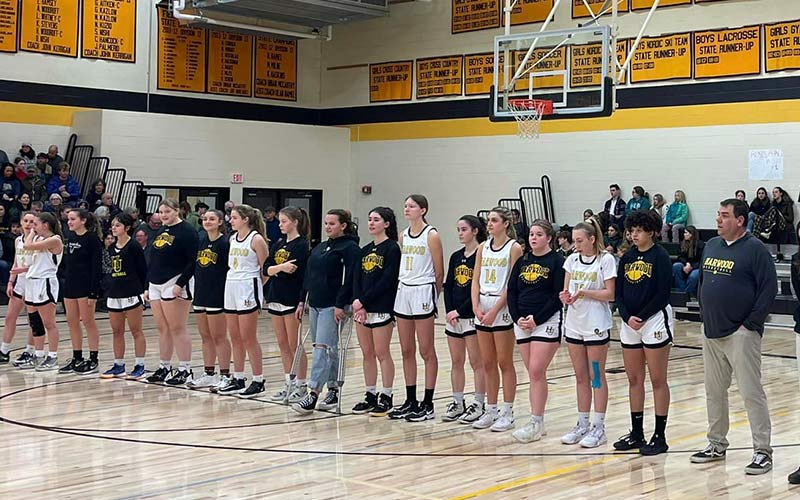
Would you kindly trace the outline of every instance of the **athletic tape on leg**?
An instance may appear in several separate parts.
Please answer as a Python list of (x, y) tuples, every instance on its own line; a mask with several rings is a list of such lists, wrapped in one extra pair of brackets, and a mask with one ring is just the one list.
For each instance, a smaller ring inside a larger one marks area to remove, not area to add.
[(601, 375), (599, 364), (597, 361), (592, 361), (591, 363), (593, 375), (591, 382), (592, 388), (597, 389), (602, 388)]

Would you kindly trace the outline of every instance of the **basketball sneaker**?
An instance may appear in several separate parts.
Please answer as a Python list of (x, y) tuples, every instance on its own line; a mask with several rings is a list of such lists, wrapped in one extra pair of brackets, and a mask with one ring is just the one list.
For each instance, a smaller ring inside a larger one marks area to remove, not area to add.
[(546, 433), (543, 422), (531, 420), (530, 422), (521, 428), (516, 430), (512, 433), (512, 437), (519, 442), (524, 443), (531, 443), (540, 440)]
[(577, 424), (566, 434), (562, 436), (561, 441), (564, 444), (571, 445), (578, 444), (589, 431), (591, 429), (588, 427), (582, 427), (581, 425)]
[(249, 386), (245, 390), (238, 393), (237, 396), (242, 399), (249, 399), (253, 398), (257, 396), (265, 391), (264, 384), (265, 386), (264, 380), (260, 381), (252, 381)]
[(155, 383), (163, 383), (167, 378), (172, 370), (164, 366), (160, 366), (157, 370), (146, 379), (147, 382), (152, 384)]
[(501, 413), (499, 417), (493, 424), (489, 429), (493, 432), (504, 432), (514, 428), (515, 424), (515, 420), (513, 414), (513, 410), (508, 410)]
[(293, 410), (301, 415), (307, 415), (311, 414), (314, 410), (316, 406), (318, 400), (318, 396), (316, 392), (310, 391), (300, 402), (290, 405)]
[(788, 482), (791, 484), (800, 484), (800, 468), (797, 469), (797, 470), (790, 474), (789, 474), (788, 478)]
[(205, 373), (200, 377), (194, 380), (194, 378), (186, 383), (186, 386), (191, 389), (196, 389), (209, 388), (214, 386), (219, 383), (219, 377), (215, 374), (209, 374)]
[(20, 365), (25, 363), (30, 359), (34, 357), (34, 353), (33, 353), (29, 351), (24, 351), (11, 363), (15, 367), (20, 367)]
[(34, 353), (29, 353), (29, 356), (22, 360), (22, 354), (13, 364), (22, 370), (35, 369), (43, 357), (41, 359), (37, 357)]
[(442, 418), (443, 421), (448, 422), (452, 422), (457, 420), (465, 413), (466, 409), (463, 402), (458, 402), (454, 400), (447, 407), (445, 413)]
[(370, 412), (370, 416), (375, 417), (379, 417), (386, 416), (392, 409), (392, 396), (381, 393), (378, 396), (378, 400), (374, 408)]
[(634, 435), (632, 432), (619, 438), (613, 445), (614, 449), (618, 451), (628, 451), (636, 449), (639, 449), (646, 444), (644, 436)]
[(44, 359), (36, 366), (35, 371), (40, 372), (50, 371), (54, 371), (58, 370), (58, 358), (48, 355), (46, 355)]
[(417, 411), (409, 413), (407, 417), (406, 415), (406, 420), (410, 422), (422, 422), (427, 420), (431, 420), (435, 418), (435, 411), (433, 403), (424, 403), (424, 402), (418, 405)]
[(245, 389), (245, 378), (239, 379), (235, 378), (229, 378), (228, 384), (224, 387), (218, 389), (217, 393), (221, 395), (234, 395), (239, 393)]
[(607, 442), (604, 426), (595, 426), (593, 425), (587, 434), (581, 439), (579, 443), (581, 447), (588, 448), (595, 448), (604, 444)]
[(378, 398), (376, 393), (366, 392), (365, 395), (364, 400), (356, 404), (352, 409), (352, 413), (358, 415), (365, 414), (371, 411), (376, 407)]
[(286, 381), (284, 388), (272, 395), (270, 399), (273, 402), (281, 403), (285, 404), (288, 402), (288, 398), (291, 387), (290, 383)]
[(174, 373), (173, 377), (166, 380), (165, 382), (167, 385), (174, 386), (184, 385), (193, 378), (193, 374), (191, 370), (184, 369), (180, 369)]
[(145, 376), (145, 366), (142, 364), (137, 364), (132, 371), (125, 377), (129, 380), (142, 380)]
[(339, 396), (338, 389), (334, 388), (328, 388), (325, 398), (319, 402), (319, 410), (331, 410), (336, 408), (338, 403)]
[(112, 367), (101, 374), (100, 378), (104, 379), (121, 378), (125, 377), (125, 364), (120, 365), (115, 363)]
[(306, 396), (308, 392), (308, 387), (306, 383), (301, 385), (294, 385), (288, 396), (288, 403), (293, 404), (291, 403), (296, 403), (302, 400)]
[(77, 360), (73, 358), (69, 360), (66, 364), (58, 369), (58, 374), (70, 374), (75, 372), (77, 367), (83, 364), (84, 360)]
[(214, 393), (218, 393), (220, 389), (224, 388), (225, 387), (229, 384), (232, 379), (229, 375), (224, 375), (220, 377), (220, 379), (217, 384), (210, 388), (210, 392)]
[(472, 428), (477, 429), (486, 429), (492, 427), (499, 418), (498, 414), (496, 410), (491, 410), (483, 413), (483, 415), (472, 423)]
[(660, 436), (653, 435), (649, 443), (643, 444), (640, 448), (640, 453), (645, 456), (653, 456), (668, 452), (669, 447), (664, 437)]
[(75, 374), (83, 376), (88, 375), (94, 374), (98, 372), (98, 362), (90, 358), (83, 361), (80, 365), (75, 368)]
[(466, 409), (464, 413), (457, 419), (460, 424), (471, 424), (478, 420), (485, 412), (484, 405), (474, 400)]
[(3, 353), (0, 349), (0, 364), (8, 363), (10, 360), (10, 352), (8, 353)]
[(400, 407), (393, 408), (387, 415), (389, 419), (396, 420), (404, 420), (408, 415), (417, 410), (417, 401), (406, 400)]

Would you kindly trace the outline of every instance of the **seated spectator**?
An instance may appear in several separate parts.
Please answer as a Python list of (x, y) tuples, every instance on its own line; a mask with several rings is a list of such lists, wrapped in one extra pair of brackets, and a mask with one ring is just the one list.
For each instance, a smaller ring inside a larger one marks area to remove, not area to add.
[(53, 176), (47, 184), (47, 191), (49, 195), (56, 193), (61, 195), (63, 201), (67, 204), (75, 204), (80, 197), (80, 189), (74, 177), (70, 175), (70, 166), (66, 162), (62, 162), (59, 167), (57, 176)]
[(58, 193), (54, 193), (49, 197), (49, 201), (44, 205), (44, 211), (50, 213), (54, 215), (58, 218), (60, 210), (63, 205), (63, 200)]
[(4, 150), (0, 149), (0, 165), (6, 165), (4, 164), (10, 162), (10, 160), (7, 154)]
[(16, 237), (22, 235), (22, 229), (19, 220), (13, 220), (10, 224), (10, 229), (7, 233), (0, 234), (0, 243), (2, 254), (0, 258), (8, 263), (9, 267), (13, 267), (16, 249), (15, 246), (15, 241)]
[(37, 200), (35, 200), (31, 202), (31, 210), (33, 214), (38, 216), (38, 215), (44, 211), (44, 209), (45, 203), (41, 201)]
[(777, 244), (777, 252), (776, 261), (782, 261), (784, 257), (781, 251), (781, 244), (790, 244), (795, 241), (793, 237), (794, 221), (794, 202), (789, 194), (778, 185), (772, 190), (773, 197), (772, 204), (764, 216), (757, 216), (754, 225), (754, 232), (759, 235), (761, 239), (769, 243)]
[[(512, 219), (512, 223), (514, 227), (516, 232), (517, 240), (524, 248), (528, 248), (528, 232), (529, 230), (522, 220), (520, 211), (517, 209), (511, 209)], [(274, 216), (273, 218), (277, 223), (277, 219)]]
[(45, 178), (49, 179), (52, 175), (48, 172), (52, 172), (52, 169), (48, 162), (49, 158), (46, 153), (39, 153), (37, 156), (37, 160), (35, 165)]
[(627, 202), (626, 209), (626, 216), (637, 210), (646, 210), (651, 208), (651, 206), (648, 193), (644, 190), (642, 186), (634, 186), (632, 193), (632, 198)]
[(10, 271), (12, 266), (7, 260), (3, 258), (2, 253), (5, 245), (0, 245), (0, 284), (4, 288), (6, 288), (8, 281), (10, 277)]
[(609, 224), (617, 224), (618, 227), (624, 227), (624, 222), (626, 211), (626, 202), (621, 197), (621, 191), (618, 184), (611, 184), (609, 187), (611, 198), (605, 202), (603, 213), (607, 214)]
[(162, 224), (159, 213), (153, 213), (149, 218), (147, 224), (141, 228), (146, 232), (147, 236), (148, 242), (152, 243), (157, 235), (161, 232), (162, 228)]
[(147, 265), (149, 266), (151, 257), (152, 249), (149, 245), (147, 234), (143, 229), (135, 230), (134, 237), (138, 245), (139, 244), (143, 251)]
[(666, 212), (668, 206), (665, 201), (663, 195), (659, 193), (653, 194), (653, 203), (650, 209), (654, 211), (660, 216), (663, 222)]
[(96, 209), (95, 208), (94, 214), (97, 219), (103, 233), (109, 233), (110, 231), (111, 218), (109, 209), (106, 205), (102, 205)]
[(24, 142), (21, 146), (19, 153), (19, 157), (23, 159), (26, 165), (32, 165), (36, 163), (36, 154), (32, 147), (30, 143)]
[(191, 212), (191, 205), (185, 200), (179, 203), (179, 210), (181, 218), (187, 222), (198, 231), (202, 228), (199, 217), (194, 213)]
[(681, 292), (685, 292), (690, 296), (696, 295), (697, 288), (699, 277), (701, 270), (701, 263), (702, 255), (705, 243), (699, 239), (699, 232), (695, 226), (690, 225), (685, 228), (678, 261), (673, 264), (673, 284), (675, 289)]
[(617, 251), (620, 245), (623, 241), (623, 236), (618, 225), (612, 222), (609, 226), (605, 236), (604, 237), (604, 244), (606, 249), (609, 253), (616, 254)]
[(626, 229), (624, 232), (624, 239), (620, 244), (617, 249), (616, 256), (617, 258), (621, 258), (634, 244), (632, 239), (632, 235), (630, 230)]
[(750, 203), (748, 216), (747, 231), (752, 233), (757, 218), (765, 215), (771, 206), (767, 191), (765, 187), (759, 187), (756, 194), (756, 198)]
[(9, 211), (10, 216), (12, 220), (20, 220), (22, 213), (27, 211), (31, 211), (31, 199), (30, 194), (26, 192), (22, 192), (16, 200), (12, 204)]
[(64, 160), (59, 154), (59, 148), (55, 145), (51, 145), (48, 149), (47, 158), (48, 156), (48, 163), (50, 168), (46, 170), (42, 170), (43, 174), (49, 177), (53, 175), (64, 161)]
[(746, 199), (746, 195), (745, 191), (740, 189), (735, 191), (735, 199), (747, 203)]
[(0, 183), (0, 199), (4, 208), (9, 208), (19, 195), (21, 191), (21, 187), (19, 182), (15, 175), (14, 166), (8, 162), (3, 168), (2, 176), (2, 180)]
[(563, 230), (558, 231), (556, 235), (557, 244), (556, 253), (560, 254), (562, 257), (566, 258), (574, 252), (574, 248), (572, 240), (572, 234), (571, 230), (565, 230), (561, 229)]
[(28, 192), (31, 197), (31, 201), (43, 201), (47, 199), (47, 195), (46, 182), (44, 177), (35, 165), (27, 167), (26, 172), (26, 176), (20, 181), (22, 190), (24, 192)]
[(59, 209), (58, 216), (58, 220), (60, 221), (62, 234), (64, 239), (65, 239), (69, 236), (74, 234), (70, 229), (68, 225), (69, 213), (72, 208), (66, 205), (62, 204)]
[[(669, 207), (667, 211), (661, 233), (661, 241), (667, 241), (680, 242), (680, 231), (685, 228), (688, 221), (688, 207), (686, 200), (685, 193), (681, 190), (676, 190), (674, 197), (674, 201)], [(669, 240), (670, 233), (672, 238)]]
[(76, 208), (88, 210), (87, 211), (93, 212), (93, 209), (90, 209), (89, 203), (84, 199), (79, 199), (76, 205)]
[(92, 187), (86, 197), (86, 201), (88, 202), (90, 207), (90, 211), (93, 211), (102, 204), (102, 196), (106, 191), (106, 186), (105, 182), (101, 179), (96, 179), (92, 185)]
[(140, 227), (144, 223), (139, 217), (139, 209), (135, 207), (128, 207), (121, 211), (130, 216), (134, 222), (131, 228), (131, 230), (135, 233)]
[(30, 167), (35, 169), (35, 165), (28, 165), (23, 158), (17, 157), (14, 162), (15, 172), (17, 178), (21, 183), (27, 176), (27, 169)]
[(118, 206), (113, 202), (113, 198), (111, 194), (107, 192), (102, 195), (101, 200), (101, 206), (107, 207), (109, 212), (109, 217), (113, 218), (114, 217), (121, 212)]
[(6, 209), (1, 203), (0, 206), (0, 235), (10, 232), (11, 218), (8, 211)]
[(585, 209), (583, 213), (583, 221), (586, 221), (593, 217), (595, 215), (593, 211), (590, 209)]

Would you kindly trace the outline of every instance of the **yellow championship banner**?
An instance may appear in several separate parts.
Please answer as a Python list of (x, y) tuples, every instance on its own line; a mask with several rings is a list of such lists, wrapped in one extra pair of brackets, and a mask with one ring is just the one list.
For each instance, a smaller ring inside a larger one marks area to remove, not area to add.
[(554, 0), (518, 0), (513, 8), (511, 16), (511, 25), (519, 25), (543, 22), (546, 18), (554, 4)]
[(369, 64), (370, 102), (406, 101), (412, 99), (412, 89), (414, 66), (413, 61), (399, 61), (374, 64)]
[(694, 32), (694, 78), (708, 78), (759, 74), (761, 69), (761, 25), (740, 28)]
[[(605, 5), (607, 0), (572, 0), (572, 18), (580, 18), (596, 16), (600, 15), (601, 13), (610, 14), (611, 12), (611, 4), (609, 1), (605, 11), (602, 10)], [(629, 0), (617, 0), (617, 8), (620, 13), (629, 11)], [(587, 8), (587, 4), (591, 11), (591, 13)]]
[(17, 52), (17, 32), (19, 11), (18, 8), (18, 0), (0, 0), (0, 52)]
[(452, 56), (420, 59), (416, 59), (416, 93), (417, 99), (450, 96), (462, 96), (464, 60), (463, 55)]
[[(623, 65), (628, 56), (629, 47), (631, 42), (628, 40), (618, 40), (616, 53), (619, 65)], [(627, 83), (627, 77), (628, 71), (627, 71), (621, 75), (619, 80), (619, 84), (623, 84)], [(611, 68), (613, 72), (617, 72), (618, 68), (616, 64), (612, 64)]]
[[(631, 0), (631, 10), (635, 11), (638, 10), (650, 9), (654, 3), (655, 0)], [(680, 5), (691, 5), (693, 0), (660, 0), (658, 8)]]
[(255, 85), (255, 97), (287, 101), (297, 101), (297, 41), (258, 36), (256, 40)]
[(201, 28), (193, 28), (182, 25), (164, 9), (158, 9), (158, 74), (157, 85), (158, 89), (192, 92), (204, 92), (206, 76), (206, 30)]
[(501, 27), (501, 0), (451, 0), (452, 4), (451, 17), (451, 33), (454, 34)]
[[(530, 72), (534, 73), (552, 71), (562, 71), (566, 70), (566, 50), (563, 46), (557, 49), (549, 48), (536, 48), (527, 62), (525, 66), (526, 70), (516, 83), (514, 87), (516, 91), (528, 90), (530, 86), (529, 81)], [(564, 85), (564, 73), (556, 75), (535, 76), (533, 88), (538, 89), (562, 88)], [(527, 51), (517, 51), (515, 55), (516, 64), (512, 70), (520, 66)], [(535, 68), (527, 71), (535, 64)]]
[(765, 51), (766, 71), (771, 72), (795, 69), (800, 69), (800, 20), (788, 22), (764, 25), (765, 35)]
[(72, 57), (78, 57), (78, 24), (79, 4), (78, 0), (22, 0), (22, 5), (20, 29), (20, 49), (24, 51), (44, 53)]
[(690, 79), (692, 75), (692, 33), (680, 33), (656, 37), (643, 37), (633, 57), (630, 67), (630, 78), (632, 83), (653, 82), (680, 79)]
[(82, 15), (82, 57), (135, 63), (137, 4), (136, 0), (84, 0)]
[[(588, 87), (599, 87), (602, 83), (602, 42), (579, 45), (575, 45), (570, 48), (570, 86), (573, 88)], [(616, 56), (620, 65), (623, 64), (627, 54), (627, 40), (618, 40), (616, 47)], [(608, 76), (612, 76), (613, 72), (617, 72), (617, 67), (613, 60), (609, 60), (609, 65)], [(626, 83), (626, 76), (622, 75), (619, 83)]]
[(253, 49), (253, 35), (216, 31), (210, 31), (208, 38), (208, 66), (207, 89), (208, 93), (248, 97), (252, 97), (252, 71)]
[[(481, 53), (465, 55), (465, 95), (468, 96), (486, 94), (490, 94), (490, 88), (493, 84), (494, 72), (494, 53)], [(503, 80), (504, 66), (503, 68), (504, 57), (503, 53), (499, 53), (500, 63), (499, 62), (500, 71), (498, 81), (501, 88), (503, 84)]]

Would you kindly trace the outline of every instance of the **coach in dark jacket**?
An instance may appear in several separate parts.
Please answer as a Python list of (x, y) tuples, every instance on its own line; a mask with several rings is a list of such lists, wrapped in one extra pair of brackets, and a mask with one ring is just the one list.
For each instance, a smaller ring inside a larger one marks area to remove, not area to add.
[(621, 197), (621, 192), (618, 184), (611, 184), (609, 187), (611, 198), (605, 202), (604, 211), (607, 215), (609, 224), (617, 224), (620, 228), (624, 227), (624, 223), (626, 208), (626, 202)]

